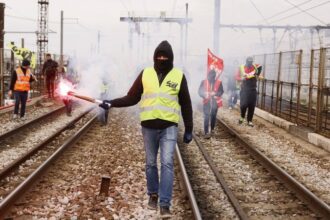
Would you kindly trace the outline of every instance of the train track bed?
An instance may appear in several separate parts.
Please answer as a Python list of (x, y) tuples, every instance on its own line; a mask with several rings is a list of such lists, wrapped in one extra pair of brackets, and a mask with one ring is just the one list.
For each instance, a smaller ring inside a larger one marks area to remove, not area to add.
[(5, 112), (0, 114), (0, 135), (23, 124), (40, 116), (56, 109), (63, 105), (64, 104), (58, 101), (54, 101), (43, 99), (32, 105), (26, 107), (26, 120), (16, 119), (18, 120), (13, 120), (13, 110)]
[(74, 119), (76, 117), (86, 110), (92, 106), (76, 108), (73, 112), (72, 117), (68, 117), (65, 113), (52, 115), (40, 122), (36, 124), (31, 125), (29, 128), (17, 131), (15, 134), (4, 139), (0, 140), (1, 147), (0, 150), (0, 169), (2, 169), (9, 164), (26, 152), (28, 151), (38, 144), (42, 142), (52, 135), (55, 131), (72, 122)]
[[(158, 212), (147, 209), (148, 196), (146, 194), (145, 165), (145, 156), (140, 125), (135, 109), (111, 109), (108, 126), (102, 126), (98, 123), (94, 124), (80, 140), (66, 151), (31, 190), (11, 211), (8, 216), (21, 219), (32, 218), (63, 219), (152, 219), (158, 219)], [(178, 173), (176, 173), (173, 200), (172, 212), (176, 219), (192, 219), (190, 208), (185, 196), (180, 187)], [(109, 176), (111, 180), (108, 196), (100, 195), (100, 184), (102, 176)]]
[(239, 113), (236, 111), (224, 109), (222, 108), (218, 115), (218, 116), (255, 146), (259, 150), (263, 153), (311, 191), (329, 205), (330, 205), (330, 153), (314, 146), (300, 139), (273, 125), (258, 117), (255, 117), (254, 122), (255, 126), (252, 128), (245, 125), (238, 125)]
[[(229, 188), (235, 196), (242, 209), (246, 214), (249, 219), (317, 219), (319, 216), (310, 210), (291, 192), (256, 161), (250, 155), (244, 148), (240, 147), (235, 138), (223, 127), (218, 122), (214, 134), (211, 139), (204, 139), (202, 135), (196, 135), (198, 140), (205, 149), (212, 160), (215, 166), (223, 176)], [(197, 133), (201, 133), (200, 127), (202, 127), (202, 115), (196, 112), (195, 117)]]
[(183, 161), (185, 165), (190, 182), (194, 193), (203, 219), (239, 219), (236, 214), (234, 209), (229, 201), (227, 196), (223, 190), (221, 184), (219, 183), (199, 149), (195, 141), (193, 141), (187, 145), (183, 144), (179, 138), (179, 146)]
[[(75, 123), (75, 127), (69, 126), (73, 129), (66, 129), (58, 134), (53, 140), (48, 142), (44, 145), (39, 145), (39, 142), (34, 143), (35, 145), (31, 145), (29, 146), (34, 149), (33, 151), (29, 149), (18, 149), (13, 146), (14, 152), (16, 148), (20, 154), (15, 154), (16, 158), (12, 157), (11, 160), (6, 160), (6, 162), (10, 162), (5, 166), (1, 167), (0, 172), (0, 203), (19, 185), (36, 169), (54, 153), (65, 140), (86, 123), (86, 121), (90, 119), (92, 115), (90, 114), (85, 115), (83, 111), (79, 116), (83, 116), (78, 118), (78, 115), (76, 115), (78, 119), (77, 123)], [(2, 158), (5, 155), (1, 154)], [(36, 144), (39, 147), (35, 147)], [(27, 152), (29, 156), (26, 156)], [(77, 109), (77, 114), (79, 112)]]

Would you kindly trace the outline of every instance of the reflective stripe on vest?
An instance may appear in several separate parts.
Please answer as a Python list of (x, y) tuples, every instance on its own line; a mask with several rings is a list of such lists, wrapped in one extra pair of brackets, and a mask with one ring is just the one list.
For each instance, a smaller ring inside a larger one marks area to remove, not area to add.
[(246, 77), (244, 78), (249, 79), (255, 77), (255, 72), (256, 74), (257, 69), (256, 65), (253, 64), (254, 69), (250, 72), (249, 73), (245, 72), (245, 65), (242, 65), (240, 66), (240, 70), (241, 78)]
[(31, 73), (30, 69), (27, 69), (25, 75), (20, 67), (16, 69), (17, 79), (14, 88), (15, 91), (29, 91), (30, 89), (30, 81)]
[(178, 100), (178, 95), (180, 90), (183, 74), (179, 69), (173, 68), (166, 76), (160, 86), (157, 74), (153, 67), (148, 68), (144, 69), (142, 76), (143, 92), (140, 105), (141, 110), (140, 115), (140, 120), (143, 121), (156, 119), (160, 119), (173, 122), (178, 123), (180, 118), (180, 106)]

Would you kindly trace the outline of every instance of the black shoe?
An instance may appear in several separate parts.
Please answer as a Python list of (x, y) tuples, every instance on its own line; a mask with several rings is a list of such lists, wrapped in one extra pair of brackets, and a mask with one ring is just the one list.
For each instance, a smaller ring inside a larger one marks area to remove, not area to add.
[(172, 215), (168, 206), (161, 206), (160, 209), (160, 218), (163, 219), (172, 217)]
[(244, 120), (244, 118), (240, 117), (242, 118), (240, 118), (238, 123), (241, 124), (243, 124)]
[(210, 139), (211, 138), (211, 134), (210, 133), (206, 133), (204, 136), (205, 139)]
[(158, 195), (156, 194), (151, 194), (149, 197), (148, 205), (148, 209), (155, 210), (157, 210), (158, 202)]
[(254, 127), (254, 123), (253, 125), (252, 121), (249, 121), (247, 125), (251, 127)]

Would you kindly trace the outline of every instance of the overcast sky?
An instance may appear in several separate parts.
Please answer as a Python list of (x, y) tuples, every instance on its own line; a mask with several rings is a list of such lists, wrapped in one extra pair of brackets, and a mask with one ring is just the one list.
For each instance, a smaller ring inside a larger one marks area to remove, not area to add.
[[(128, 43), (128, 23), (118, 21), (120, 16), (127, 16), (127, 11), (133, 11), (138, 15), (144, 16), (148, 15), (157, 16), (161, 11), (165, 11), (167, 17), (184, 15), (185, 3), (189, 3), (189, 17), (193, 18), (193, 23), (189, 26), (188, 41), (189, 55), (205, 53), (207, 47), (213, 47), (213, 32), (214, 0), (208, 0), (100, 0), (49, 0), (49, 29), (58, 33), (49, 35), (49, 51), (59, 54), (60, 10), (64, 11), (65, 22), (64, 35), (64, 53), (89, 53), (97, 48), (97, 32), (101, 32), (100, 51), (105, 53), (125, 49)], [(221, 0), (221, 23), (228, 24), (273, 24), (278, 25), (282, 24), (299, 25), (324, 25), (330, 22), (330, 5), (328, 0)], [(6, 4), (5, 31), (36, 31), (37, 27), (38, 7), (37, 0), (1, 0)], [(242, 30), (222, 29), (220, 38), (221, 50), (228, 53), (232, 50), (237, 51), (243, 44), (246, 49), (254, 37), (256, 43), (272, 39), (272, 31), (263, 31), (260, 35), (258, 30)], [(169, 39), (175, 46), (180, 47), (176, 43), (180, 38), (180, 29), (178, 24), (144, 24), (140, 25), (142, 33), (149, 34), (150, 48), (151, 52), (160, 39)], [(25, 37), (26, 47), (36, 49), (36, 39), (34, 34), (6, 34), (5, 38), (6, 42), (11, 41), (20, 42), (20, 38)], [(308, 10), (304, 13), (297, 9), (287, 10), (294, 7), (290, 4), (298, 5), (303, 10)], [(284, 10), (288, 11), (270, 19), (266, 19)], [(277, 31), (278, 38), (282, 38), (282, 31)], [(133, 40), (137, 40), (136, 33)], [(284, 37), (283, 42), (288, 39)], [(18, 18), (13, 16), (23, 17)]]
[[(213, 48), (214, 1), (209, 0), (80, 0), (49, 0), (49, 29), (56, 32), (56, 34), (49, 34), (49, 44), (48, 48), (51, 53), (60, 53), (60, 11), (64, 10), (64, 53), (71, 56), (88, 57), (97, 53), (98, 44), (97, 37), (100, 30), (100, 54), (105, 56), (110, 60), (118, 63), (119, 68), (130, 64), (136, 68), (152, 60), (153, 51), (159, 42), (166, 39), (172, 44), (175, 55), (175, 62), (179, 64), (180, 40), (180, 27), (177, 23), (171, 24), (142, 23), (140, 27), (142, 35), (133, 34), (133, 49), (129, 47), (128, 39), (129, 27), (128, 23), (119, 21), (120, 16), (127, 16), (129, 11), (139, 16), (160, 16), (160, 11), (165, 11), (167, 17), (179, 17), (185, 15), (185, 3), (189, 4), (189, 17), (193, 19), (188, 29), (188, 63), (195, 67), (191, 72), (203, 70), (206, 57), (207, 48)], [(221, 16), (220, 23), (225, 24), (314, 25), (325, 25), (330, 23), (330, 1), (326, 0), (221, 0)], [(221, 29), (220, 38), (220, 51), (218, 55), (222, 57), (245, 56), (251, 54), (269, 53), (273, 51), (272, 45), (273, 32), (269, 30), (259, 32), (258, 30)], [(1, 0), (6, 4), (5, 15), (5, 31), (37, 31), (38, 0)], [(295, 49), (310, 48), (310, 31), (284, 32), (280, 30), (276, 34), (278, 50), (290, 50), (294, 46), (289, 47), (289, 35), (298, 37), (299, 41)], [(25, 39), (25, 47), (36, 50), (36, 36), (32, 34), (9, 34), (5, 34), (5, 44), (13, 40), (19, 46), (21, 37)], [(314, 34), (315, 42), (314, 47), (318, 47), (319, 37)]]

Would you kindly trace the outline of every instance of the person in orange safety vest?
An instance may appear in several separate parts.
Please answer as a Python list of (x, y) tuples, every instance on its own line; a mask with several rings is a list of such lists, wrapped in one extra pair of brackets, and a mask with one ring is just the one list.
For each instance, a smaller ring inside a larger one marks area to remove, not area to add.
[(23, 59), (21, 66), (16, 69), (12, 74), (11, 78), (10, 89), (8, 93), (9, 98), (10, 97), (14, 94), (15, 101), (15, 105), (13, 119), (14, 119), (18, 118), (18, 114), (20, 103), (21, 105), (20, 118), (25, 119), (25, 114), (26, 104), (28, 96), (28, 93), (30, 89), (30, 84), (31, 82), (36, 80), (35, 76), (32, 73), (30, 69), (30, 61), (25, 59), (24, 61)]
[[(198, 93), (199, 93), (199, 96), (203, 98), (203, 102), (204, 124), (204, 131), (205, 137), (206, 139), (210, 138), (212, 133), (213, 133), (215, 127), (216, 117), (218, 110), (218, 108), (222, 106), (222, 99), (221, 97), (223, 93), (224, 92), (222, 83), (215, 71), (216, 70), (211, 70), (208, 74), (207, 79), (203, 80), (200, 85)], [(211, 120), (211, 134), (209, 131), (209, 126)]]

